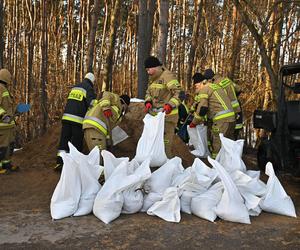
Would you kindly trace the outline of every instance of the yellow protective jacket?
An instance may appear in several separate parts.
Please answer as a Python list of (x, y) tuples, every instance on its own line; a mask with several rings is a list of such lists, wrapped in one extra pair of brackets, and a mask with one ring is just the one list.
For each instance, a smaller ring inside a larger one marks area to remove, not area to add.
[(0, 83), (0, 129), (4, 129), (13, 128), (15, 125), (15, 123), (13, 119), (12, 120), (9, 124), (5, 123), (2, 122), (2, 118), (7, 115), (13, 118), (14, 112), (14, 108), (12, 98), (9, 92), (6, 87), (3, 83)]
[(206, 116), (200, 116), (201, 107), (208, 107), (207, 114), (207, 119), (211, 121), (216, 122), (221, 120), (224, 122), (235, 122), (235, 114), (233, 108), (229, 99), (223, 88), (218, 85), (214, 83), (208, 82), (199, 92), (195, 97), (195, 101), (193, 105), (195, 110), (194, 114), (193, 123), (195, 124), (199, 124), (206, 121)]
[(239, 104), (236, 93), (238, 91), (238, 87), (232, 80), (227, 77), (222, 77), (218, 76), (220, 77), (215, 77), (215, 79), (214, 83), (218, 84), (219, 85), (224, 89), (228, 96), (230, 100), (235, 113), (237, 113), (241, 112), (240, 104)]
[[(101, 99), (97, 101), (97, 102), (93, 107), (89, 109), (84, 118), (83, 123), (83, 129), (90, 128), (94, 128), (98, 130), (100, 132), (107, 136), (108, 134), (108, 129), (110, 124), (112, 130), (121, 120), (122, 114), (122, 107), (119, 95), (116, 94), (111, 92), (105, 91), (103, 94)], [(112, 117), (109, 118), (109, 122), (102, 112), (109, 109), (111, 109), (112, 113)]]
[(162, 111), (164, 104), (170, 104), (173, 109), (170, 115), (174, 114), (178, 114), (178, 106), (180, 105), (179, 92), (181, 91), (181, 87), (176, 77), (172, 72), (168, 70), (163, 66), (158, 67), (158, 72), (153, 76), (149, 78), (149, 84), (148, 88), (146, 92), (145, 101), (151, 102), (153, 106), (152, 111), (155, 113)]

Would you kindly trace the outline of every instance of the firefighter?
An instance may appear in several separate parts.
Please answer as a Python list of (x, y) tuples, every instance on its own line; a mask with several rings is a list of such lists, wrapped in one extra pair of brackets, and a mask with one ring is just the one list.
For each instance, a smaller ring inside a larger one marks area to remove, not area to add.
[(165, 130), (164, 139), (166, 154), (168, 158), (172, 158), (174, 156), (172, 152), (172, 144), (176, 133), (174, 133), (178, 119), (178, 107), (180, 104), (179, 94), (181, 90), (181, 87), (175, 75), (163, 66), (159, 59), (153, 56), (150, 56), (145, 60), (144, 65), (147, 72), (149, 76), (149, 84), (148, 88), (146, 92), (145, 101), (145, 113), (148, 113), (152, 115), (156, 115), (157, 113), (162, 111), (166, 113), (165, 124)]
[(212, 157), (215, 158), (221, 147), (221, 142), (219, 137), (219, 133), (223, 133), (225, 137), (233, 139), (234, 135), (235, 119), (235, 114), (231, 102), (228, 97), (223, 88), (219, 85), (214, 83), (214, 79), (209, 74), (209, 72), (205, 72), (204, 79), (196, 73), (193, 77), (196, 95), (194, 105), (195, 109), (194, 116), (193, 120), (190, 125), (190, 128), (195, 128), (197, 124), (205, 123), (207, 118), (208, 124), (208, 128), (209, 130), (208, 135), (210, 136)]
[(70, 141), (77, 149), (82, 152), (83, 140), (84, 135), (82, 129), (82, 125), (84, 117), (88, 109), (94, 104), (96, 96), (94, 89), (95, 78), (93, 73), (89, 72), (85, 76), (82, 82), (74, 85), (68, 95), (67, 101), (62, 119), (62, 127), (60, 140), (58, 150), (57, 160), (57, 164), (54, 170), (61, 170), (63, 163), (60, 153), (64, 151), (65, 152), (69, 152), (68, 142)]
[(205, 72), (213, 78), (215, 79), (215, 83), (219, 84), (225, 91), (227, 94), (230, 100), (235, 113), (236, 118), (236, 122), (234, 134), (235, 134), (234, 138), (238, 140), (241, 129), (242, 131), (243, 126), (243, 122), (241, 106), (237, 97), (241, 92), (240, 87), (227, 77), (223, 77), (215, 74), (212, 69), (207, 69)]
[(89, 150), (90, 151), (96, 146), (103, 150), (107, 148), (107, 142), (112, 144), (108, 146), (113, 146), (112, 143), (111, 130), (121, 122), (122, 118), (125, 114), (130, 103), (130, 97), (127, 95), (122, 95), (120, 96), (112, 92), (104, 91), (101, 99), (97, 101), (97, 103), (94, 107), (89, 110), (84, 118), (83, 124), (84, 138), (86, 143)]
[(0, 174), (8, 173), (6, 171), (16, 171), (18, 168), (11, 163), (11, 158), (13, 151), (12, 145), (14, 141), (15, 133), (14, 109), (12, 98), (8, 90), (8, 86), (12, 84), (12, 76), (10, 72), (6, 69), (1, 69), (0, 72)]

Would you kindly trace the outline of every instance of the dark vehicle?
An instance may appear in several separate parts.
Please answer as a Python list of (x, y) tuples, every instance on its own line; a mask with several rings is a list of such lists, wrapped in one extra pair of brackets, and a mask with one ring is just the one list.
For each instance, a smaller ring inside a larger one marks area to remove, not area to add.
[(289, 172), (295, 175), (299, 176), (300, 172), (300, 76), (300, 63), (285, 65), (280, 68), (279, 79), (279, 91), (277, 112), (259, 110), (255, 110), (253, 118), (254, 128), (261, 128), (269, 132), (268, 138), (263, 138), (258, 148), (257, 157), (258, 165), (261, 170), (265, 170), (265, 165), (269, 160), (273, 164), (275, 171), (280, 171)]

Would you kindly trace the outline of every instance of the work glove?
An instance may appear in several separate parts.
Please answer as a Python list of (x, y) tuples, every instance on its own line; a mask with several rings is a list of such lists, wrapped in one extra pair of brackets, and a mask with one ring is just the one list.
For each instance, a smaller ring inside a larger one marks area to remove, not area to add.
[(147, 113), (148, 113), (151, 108), (152, 110), (152, 104), (149, 102), (147, 102), (146, 101), (145, 106), (144, 112)]
[(191, 128), (195, 128), (197, 125), (192, 122), (191, 122), (189, 126)]
[(105, 110), (104, 109), (103, 113), (106, 118), (109, 118), (113, 115), (111, 110), (109, 109)]
[(2, 122), (8, 124), (11, 122), (11, 117), (7, 115), (2, 118)]
[(165, 104), (163, 108), (163, 112), (167, 113), (165, 114), (170, 114), (172, 110), (172, 106), (169, 104)]

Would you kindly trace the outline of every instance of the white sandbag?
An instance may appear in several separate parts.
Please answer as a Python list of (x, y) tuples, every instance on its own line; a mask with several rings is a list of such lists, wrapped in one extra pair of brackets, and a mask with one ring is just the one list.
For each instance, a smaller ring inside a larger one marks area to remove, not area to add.
[(135, 159), (140, 163), (141, 163), (148, 158), (150, 158), (150, 167), (158, 167), (162, 165), (167, 161), (167, 157), (165, 152), (164, 137), (164, 132), (165, 112), (160, 112), (155, 116), (147, 114), (143, 120), (144, 124), (144, 128), (136, 149), (136, 154)]
[(129, 160), (129, 158), (127, 157), (117, 158), (110, 152), (106, 150), (102, 150), (101, 152), (102, 158), (103, 156), (104, 170), (104, 174), (105, 180), (107, 180), (113, 172), (117, 166), (119, 166), (120, 163), (124, 161), (128, 162)]
[(128, 135), (123, 129), (118, 126), (117, 126), (112, 129), (112, 136), (113, 146), (117, 145), (119, 143), (125, 140), (129, 137)]
[(234, 141), (230, 139), (223, 136), (223, 134), (219, 134), (222, 146), (217, 156), (216, 155), (216, 159), (229, 173), (235, 171), (235, 170), (239, 170), (243, 172), (246, 172), (246, 167), (242, 159), (242, 154), (243, 150), (244, 140), (240, 140)]
[(245, 205), (248, 210), (249, 215), (252, 216), (258, 216), (261, 212), (262, 211), (259, 205), (261, 198), (255, 195), (248, 190), (245, 189), (241, 187), (240, 188), (238, 187), (240, 193), (244, 200)]
[(216, 169), (224, 187), (224, 191), (220, 201), (216, 208), (216, 212), (217, 216), (225, 220), (242, 223), (251, 224), (248, 211), (240, 194), (236, 186), (228, 173), (220, 163), (208, 157), (210, 164)]
[[(178, 194), (180, 198), (180, 203), (181, 211), (186, 213), (191, 214), (191, 199), (207, 190), (204, 183), (210, 183), (207, 185), (210, 185), (211, 181), (210, 177), (200, 175), (200, 170), (198, 174), (199, 176), (199, 180), (195, 171), (195, 162), (196, 162), (197, 165), (197, 161), (195, 161), (192, 167), (189, 167), (185, 169), (183, 173), (179, 173), (178, 175), (174, 177), (172, 182), (171, 185), (178, 188)], [(216, 173), (215, 169), (213, 171)], [(202, 186), (201, 184), (200, 182), (202, 182)]]
[(180, 190), (184, 184), (188, 182), (194, 182), (194, 179), (196, 179), (196, 176), (194, 172), (192, 172), (192, 168), (190, 167), (188, 167), (181, 172), (181, 171), (178, 173), (173, 175), (171, 184), (170, 186), (179, 188)]
[(141, 212), (147, 212), (147, 211), (152, 205), (158, 201), (161, 201), (162, 199), (162, 194), (157, 193), (153, 192), (151, 192), (145, 195), (144, 196), (143, 205), (140, 211)]
[(201, 192), (189, 191), (183, 191), (182, 195), (180, 197), (180, 210), (185, 213), (189, 214), (193, 213), (191, 211), (191, 204), (192, 198), (197, 196), (201, 194)]
[(247, 192), (249, 192), (257, 196), (263, 196), (266, 192), (266, 184), (264, 183), (260, 180), (259, 179), (257, 175), (254, 175), (254, 178), (241, 171), (238, 170), (233, 172), (230, 175), (239, 190), (243, 190)]
[[(137, 178), (135, 182), (129, 187), (124, 192), (123, 190), (124, 201), (122, 209), (122, 213), (128, 214), (132, 214), (137, 212), (142, 208), (143, 204), (144, 197), (142, 192), (141, 189), (145, 181), (151, 176), (151, 172), (149, 164), (150, 164), (150, 159), (146, 159), (139, 167), (137, 164), (137, 167), (133, 173), (131, 173), (137, 177)], [(131, 163), (131, 167), (135, 169), (137, 162), (132, 161)]]
[(216, 170), (209, 167), (203, 162), (200, 159), (196, 158), (193, 163), (192, 168), (195, 173), (199, 184), (206, 188), (210, 187), (211, 185), (218, 175), (217, 171)]
[(207, 135), (207, 126), (205, 126), (201, 124), (202, 125), (198, 125), (194, 128), (190, 128), (188, 125), (187, 130), (190, 138), (189, 143), (189, 144), (194, 146), (195, 150), (191, 151), (192, 154), (198, 157), (202, 157), (204, 158), (210, 155), (208, 148)]
[(103, 186), (98, 193), (94, 203), (93, 209), (94, 215), (101, 220), (106, 224), (117, 218), (121, 213), (124, 202), (124, 195), (123, 191), (127, 190), (150, 177), (151, 173), (149, 166), (149, 160), (146, 160), (132, 175), (128, 175), (128, 161), (122, 161), (119, 166), (118, 165), (110, 176), (105, 182)]
[(178, 174), (183, 173), (184, 169), (182, 165), (182, 159), (178, 157), (174, 157), (166, 162), (165, 164), (155, 171), (152, 174), (149, 180), (147, 180), (144, 186), (144, 188), (148, 193), (153, 192), (163, 194), (166, 189), (171, 186), (172, 180), (173, 180), (173, 176), (177, 176)]
[(121, 213), (122, 207), (124, 202), (124, 198), (122, 192), (125, 188), (131, 184), (129, 180), (126, 179), (127, 173), (127, 169), (128, 161), (122, 161), (116, 168), (110, 176), (105, 182), (103, 186), (98, 193), (94, 202), (93, 211), (94, 215), (105, 223), (107, 224), (117, 218)]
[(181, 211), (186, 213), (191, 214), (191, 202), (192, 198), (206, 191), (207, 189), (198, 183), (197, 178), (196, 179), (195, 177), (194, 182), (187, 182), (185, 183), (177, 189), (178, 194), (180, 198), (180, 203)]
[(52, 196), (50, 206), (51, 217), (54, 219), (61, 219), (66, 217), (71, 216), (76, 212), (80, 198), (81, 194), (81, 185), (80, 176), (78, 172), (78, 164), (73, 160), (69, 154), (63, 152), (59, 155), (63, 158), (63, 166), (60, 178)]
[(223, 186), (221, 182), (215, 184), (209, 189), (205, 192), (199, 195), (192, 198), (191, 203), (191, 210), (192, 214), (209, 221), (214, 222), (217, 217), (217, 215), (215, 211), (216, 209), (217, 204), (220, 202), (222, 195), (223, 190)]
[(127, 174), (129, 175), (134, 173), (135, 171), (140, 165), (135, 159), (132, 159), (129, 163), (128, 169), (128, 173)]
[(252, 178), (254, 178), (259, 179), (260, 177), (260, 171), (258, 170), (259, 171), (253, 170), (248, 170), (247, 169), (246, 174)]
[[(233, 172), (232, 171), (231, 176), (238, 189), (244, 200), (250, 216), (258, 216), (261, 212), (259, 205), (261, 198), (261, 196), (265, 194), (266, 190), (266, 185), (260, 180), (259, 179), (259, 175), (247, 171), (247, 172), (246, 173), (240, 171), (238, 170), (237, 170)], [(246, 174), (247, 173), (250, 173), (250, 175), (254, 176), (254, 178)]]
[(86, 215), (92, 212), (94, 200), (101, 187), (98, 180), (103, 170), (103, 166), (99, 166), (100, 156), (99, 148), (95, 147), (89, 154), (90, 155), (85, 155), (80, 152), (69, 142), (70, 153), (69, 153), (73, 160), (78, 164), (78, 168), (81, 182), (81, 194), (77, 210), (74, 214), (74, 216), (79, 216)]
[(163, 199), (162, 200), (157, 202), (150, 207), (147, 212), (148, 215), (155, 215), (169, 222), (180, 222), (181, 217), (180, 212), (180, 202), (177, 191), (177, 188), (173, 187), (168, 187), (165, 191), (163, 195)]
[(296, 214), (294, 205), (290, 197), (286, 193), (280, 182), (276, 176), (273, 167), (272, 163), (268, 162), (266, 166), (265, 174), (269, 176), (269, 178), (267, 182), (267, 189), (266, 193), (262, 199), (260, 203), (260, 207), (265, 211), (278, 214), (294, 217), (296, 217)]
[(140, 189), (136, 188), (133, 187), (128, 190), (123, 191), (124, 201), (121, 213), (127, 214), (131, 214), (136, 213), (141, 210), (142, 206), (143, 208), (144, 197), (143, 193)]

